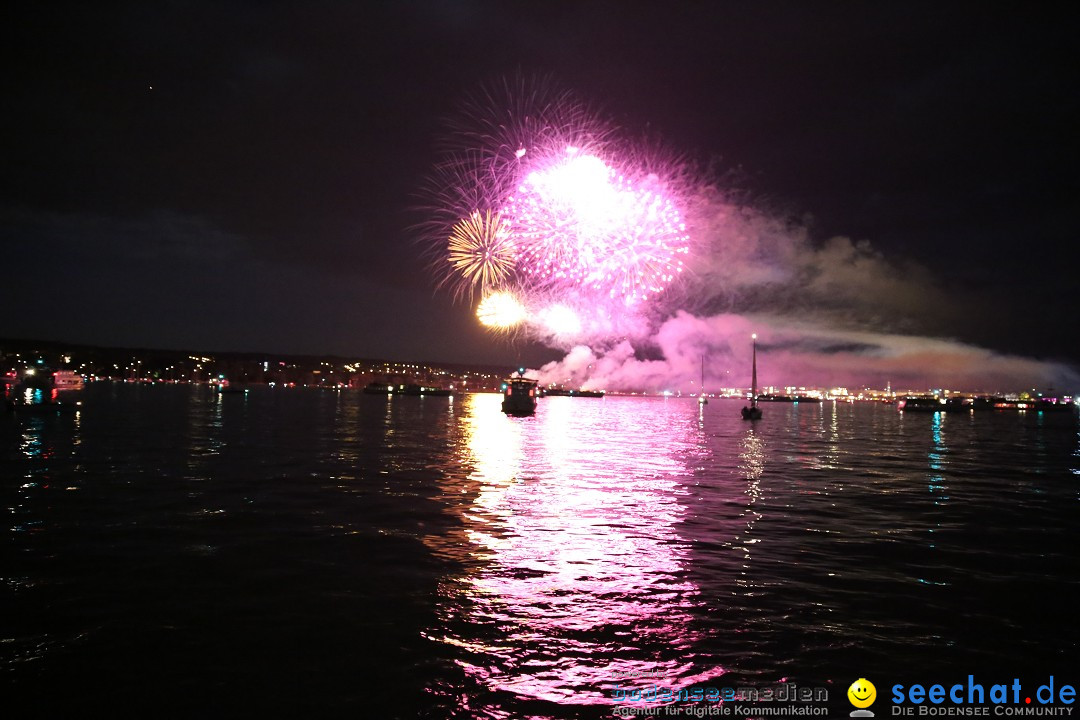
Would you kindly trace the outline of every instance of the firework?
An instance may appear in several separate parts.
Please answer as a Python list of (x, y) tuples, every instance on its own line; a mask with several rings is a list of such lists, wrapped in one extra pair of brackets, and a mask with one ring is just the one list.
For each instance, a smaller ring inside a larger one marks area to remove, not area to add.
[(668, 295), (682, 273), (689, 249), (689, 233), (681, 210), (677, 176), (666, 171), (660, 156), (619, 140), (611, 124), (581, 102), (543, 82), (534, 87), (520, 78), (471, 97), (446, 139), (443, 154), (427, 186), (435, 200), (424, 227), (440, 282), (460, 297), (483, 296), (476, 313), (484, 325), (496, 329), (521, 328), (533, 336), (562, 346), (588, 339), (624, 337), (647, 326), (662, 296)]
[(688, 253), (686, 227), (674, 203), (644, 181), (635, 182), (594, 155), (579, 155), (570, 148), (565, 158), (530, 173), (503, 209), (516, 244), (521, 247), (517, 260), (523, 276), (534, 286), (571, 285), (591, 290), (600, 297), (633, 305), (663, 291), (683, 269), (682, 255)]
[(511, 240), (509, 226), (498, 212), (487, 211), (483, 212), (476, 211), (456, 224), (451, 233), (448, 244), (448, 258), (450, 265), (462, 276), (468, 288), (477, 287), (485, 293), (502, 284), (510, 277), (515, 266), (516, 257), (514, 244)]
[(526, 309), (519, 299), (512, 293), (507, 291), (499, 291), (488, 294), (479, 304), (476, 313), (479, 320), (483, 325), (498, 330), (508, 331), (520, 325), (526, 318)]

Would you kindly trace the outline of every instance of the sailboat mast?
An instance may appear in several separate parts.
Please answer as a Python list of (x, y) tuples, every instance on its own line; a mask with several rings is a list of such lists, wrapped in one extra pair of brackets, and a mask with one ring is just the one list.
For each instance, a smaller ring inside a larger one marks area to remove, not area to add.
[(756, 406), (757, 394), (757, 380), (756, 357), (756, 334), (752, 334), (753, 344), (753, 351), (752, 374), (752, 404)]

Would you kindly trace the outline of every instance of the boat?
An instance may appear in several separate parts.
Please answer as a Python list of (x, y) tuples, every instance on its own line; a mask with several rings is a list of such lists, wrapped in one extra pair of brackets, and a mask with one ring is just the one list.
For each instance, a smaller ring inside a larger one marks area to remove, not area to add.
[(1008, 400), (997, 397), (947, 397), (907, 396), (897, 399), (896, 405), (898, 412), (964, 412), (994, 410), (992, 411), (1013, 410), (1021, 411), (1030, 410), (1038, 412), (1074, 412), (1076, 406), (1070, 402), (1059, 402), (1056, 398), (1028, 400)]
[(539, 391), (539, 396), (550, 396), (600, 398), (605, 396), (605, 391), (578, 390), (574, 390), (562, 388), (541, 388)]
[(538, 391), (538, 380), (524, 377), (524, 368), (518, 370), (517, 375), (506, 379), (502, 384), (503, 392), (502, 411), (508, 415), (521, 416), (527, 416), (535, 413)]
[(40, 366), (25, 368), (14, 382), (7, 387), (5, 393), (5, 404), (10, 411), (27, 412), (77, 410), (81, 405), (81, 392), (84, 387), (84, 379), (79, 373), (65, 370), (55, 371)]
[(247, 394), (248, 389), (245, 385), (229, 381), (229, 380), (222, 378), (217, 384), (217, 389), (220, 394)]
[(367, 394), (446, 397), (452, 395), (453, 391), (449, 389), (432, 387), (415, 384), (396, 384), (373, 382), (364, 387), (363, 392)]
[(63, 393), (81, 391), (84, 387), (84, 379), (79, 373), (72, 371), (65, 371), (61, 370), (53, 373), (53, 387), (59, 393)]
[(362, 389), (365, 394), (378, 394), (382, 395), (393, 394), (393, 386), (388, 383), (371, 382)]
[(757, 398), (758, 402), (780, 402), (797, 403), (802, 402), (817, 403), (821, 403), (822, 399), (816, 396), (794, 395), (763, 394)]
[(699, 388), (699, 396), (698, 401), (700, 405), (708, 404), (708, 400), (706, 397), (704, 387), (704, 354), (701, 357), (701, 380)]
[(900, 412), (942, 412), (952, 409), (958, 409), (955, 403), (950, 408), (947, 400), (943, 398), (929, 397), (910, 396), (902, 398), (897, 401), (897, 410)]
[(762, 418), (762, 411), (757, 405), (757, 380), (756, 357), (756, 334), (752, 334), (753, 346), (751, 402), (750, 406), (744, 406), (741, 411), (743, 420), (757, 420)]
[(1071, 402), (1062, 402), (1055, 399), (1040, 399), (1034, 403), (1033, 409), (1038, 412), (1056, 412), (1060, 413), (1076, 411), (1076, 405)]

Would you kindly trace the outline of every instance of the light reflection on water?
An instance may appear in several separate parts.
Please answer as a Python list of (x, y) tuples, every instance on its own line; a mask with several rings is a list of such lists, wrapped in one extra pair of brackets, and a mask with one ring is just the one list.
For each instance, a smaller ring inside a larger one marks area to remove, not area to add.
[[(610, 703), (612, 688), (624, 678), (646, 679), (673, 688), (700, 680), (704, 671), (690, 659), (697, 632), (690, 626), (698, 589), (687, 577), (688, 547), (677, 532), (685, 507), (679, 502), (700, 448), (700, 429), (692, 417), (672, 412), (641, 414), (629, 402), (547, 398), (536, 418), (508, 418), (498, 411), (499, 396), (471, 396), (467, 401), (461, 464), (472, 469), (466, 480), (478, 486), (464, 519), (472, 569), (444, 586), (441, 631), (433, 630), (430, 637), (459, 649), (457, 661), (471, 678), (486, 688), (559, 703)], [(703, 674), (717, 676), (723, 670), (710, 666)], [(591, 428), (601, 428), (603, 443), (598, 438)]]
[[(683, 687), (718, 681), (728, 672), (772, 682), (809, 672), (794, 647), (826, 634), (835, 636), (819, 650), (822, 658), (854, 654), (860, 639), (848, 631), (855, 596), (897, 582), (885, 607), (940, 600), (922, 597), (921, 587), (949, 588), (955, 573), (942, 567), (957, 562), (956, 539), (964, 527), (950, 510), (950, 485), (956, 473), (943, 413), (905, 419), (891, 408), (827, 404), (798, 407), (771, 406), (771, 425), (733, 421), (734, 411), (721, 402), (691, 410), (685, 403), (652, 401), (646, 411), (639, 400), (608, 398), (601, 402), (549, 397), (533, 419), (508, 419), (496, 411), (497, 398), (478, 396), (464, 402), (459, 461), (469, 472), (446, 483), (444, 501), (453, 508), (464, 500), (462, 546), (443, 545), (444, 552), (468, 555), (463, 572), (441, 585), (438, 625), (424, 635), (443, 645), (480, 691), (466, 693), (458, 709), (498, 718), (496, 698), (507, 695), (573, 706), (611, 704), (614, 688)], [(906, 643), (949, 642), (948, 620), (942, 625), (895, 625)], [(934, 554), (944, 541), (948, 556), (919, 555), (909, 540)], [(772, 444), (778, 445), (786, 466), (774, 467)], [(978, 467), (978, 455), (965, 452), (962, 463)], [(972, 417), (964, 416), (962, 432), (975, 433)], [(874, 559), (896, 555), (895, 565)], [(804, 638), (793, 646), (790, 631)]]
[(944, 474), (948, 464), (947, 457), (948, 449), (945, 443), (945, 427), (946, 413), (942, 412), (932, 413), (932, 436), (933, 444), (928, 456), (930, 469), (934, 472), (929, 476), (929, 491), (935, 497), (934, 504), (941, 505), (948, 501), (948, 496), (944, 494), (947, 490)]
[(755, 429), (751, 427), (747, 431), (740, 444), (741, 447), (739, 469), (747, 481), (746, 491), (747, 501), (745, 514), (746, 526), (746, 537), (743, 541), (746, 561), (751, 559), (749, 546), (757, 543), (758, 539), (750, 537), (755, 521), (761, 517), (760, 513), (754, 509), (754, 505), (761, 498), (761, 478), (766, 466), (765, 440), (756, 433)]

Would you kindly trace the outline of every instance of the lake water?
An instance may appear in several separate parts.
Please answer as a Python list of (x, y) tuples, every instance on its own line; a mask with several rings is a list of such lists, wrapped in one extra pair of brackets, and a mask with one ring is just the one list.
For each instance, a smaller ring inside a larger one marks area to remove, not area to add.
[(105, 710), (113, 715), (551, 718), (608, 717), (626, 704), (616, 693), (653, 686), (677, 688), (783, 683), (829, 688), (833, 716), (847, 716), (846, 687), (858, 677), (873, 678), (883, 699), (893, 682), (946, 682), (982, 672), (989, 682), (1075, 676), (1078, 663), (1080, 440), (1074, 416), (1013, 413), (903, 414), (886, 405), (766, 404), (764, 420), (751, 424), (739, 419), (740, 402), (621, 397), (543, 399), (534, 418), (506, 418), (495, 395), (430, 398), (370, 396), (351, 391), (255, 388), (245, 395), (217, 395), (205, 387), (91, 383), (78, 415), (0, 416), (4, 506), (9, 510), (2, 613), (3, 702), (11, 717)]

